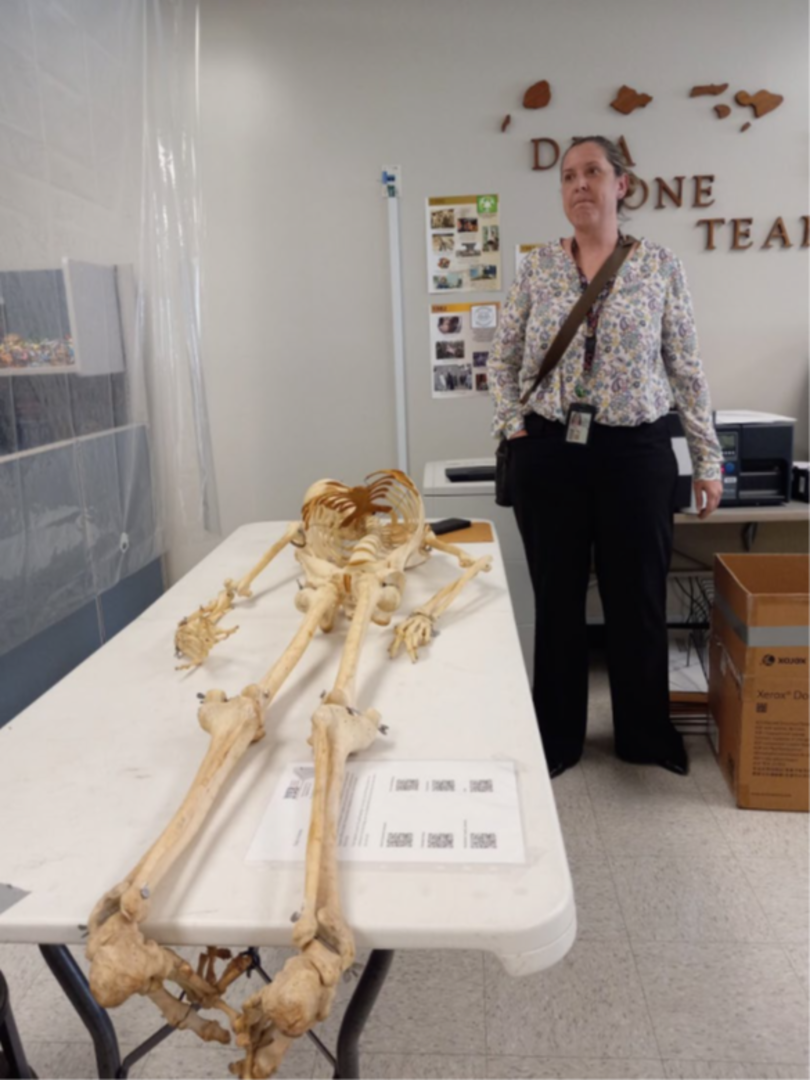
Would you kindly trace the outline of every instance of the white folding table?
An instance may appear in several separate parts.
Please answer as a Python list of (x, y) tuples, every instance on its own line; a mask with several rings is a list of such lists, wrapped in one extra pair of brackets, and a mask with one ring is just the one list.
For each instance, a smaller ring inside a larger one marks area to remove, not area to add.
[[(239, 578), (282, 533), (286, 523), (270, 522), (242, 526), (141, 616), (0, 732), (0, 942), (37, 943), (94, 1037), (100, 1076), (121, 1073), (113, 1026), (93, 1001), (66, 945), (81, 943), (90, 911), (102, 894), (127, 874), (173, 814), (206, 751), (207, 737), (197, 724), (198, 695), (213, 687), (232, 694), (261, 677), (287, 645), (301, 617), (293, 603), (300, 571), (289, 546), (255, 582), (253, 599), (240, 601), (221, 626), (239, 625), (240, 630), (215, 648), (203, 668), (177, 672), (172, 639), (178, 620), (217, 595), (226, 577)], [(342, 1076), (356, 1070), (356, 1041), (395, 948), (478, 949), (494, 952), (513, 976), (534, 972), (558, 962), (572, 945), (576, 930), (573, 890), (551, 787), (536, 724), (498, 543), (470, 545), (471, 554), (493, 556), (493, 570), (476, 578), (437, 624), (440, 632), (413, 665), (405, 654), (388, 659), (391, 630), (371, 625), (357, 678), (358, 708), (378, 708), (388, 729), (363, 756), (398, 761), (504, 760), (516, 763), (526, 864), (484, 867), (341, 865), (343, 907), (359, 948), (375, 950), (347, 1013)], [(310, 719), (322, 691), (332, 685), (347, 623), (343, 620), (328, 636), (319, 633), (266, 715), (266, 737), (250, 749), (221, 794), (197, 839), (156, 891), (145, 934), (170, 945), (275, 946), (290, 944), (291, 915), (301, 905), (303, 864), (250, 865), (245, 856), (285, 765), (307, 759)], [(461, 573), (455, 560), (436, 552), (426, 564), (409, 572), (401, 618)]]

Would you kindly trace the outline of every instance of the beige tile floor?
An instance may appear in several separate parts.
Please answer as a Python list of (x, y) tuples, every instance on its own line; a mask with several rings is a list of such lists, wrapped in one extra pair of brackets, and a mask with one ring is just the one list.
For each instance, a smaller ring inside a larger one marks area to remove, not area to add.
[[(705, 739), (689, 739), (692, 771), (686, 779), (655, 769), (625, 765), (612, 757), (606, 676), (598, 665), (593, 672), (588, 745), (581, 765), (555, 780), (554, 787), (574, 880), (579, 922), (578, 939), (567, 957), (553, 969), (521, 980), (510, 979), (492, 957), (476, 952), (400, 952), (364, 1035), (361, 1065), (364, 1077), (599, 1078), (808, 1078), (808, 815), (736, 810)], [(86, 1033), (34, 949), (0, 945), (0, 966), (9, 980), (15, 1012), (31, 1063), (41, 1078), (76, 1078), (94, 1076), (94, 1060)], [(233, 1051), (203, 1045), (179, 1032), (132, 1069), (137, 1078), (225, 1077)], [(155, 1029), (151, 1006), (138, 1000), (118, 1009), (115, 1020), (124, 1053)], [(308, 1040), (287, 1057), (281, 1077), (329, 1077), (331, 1071)], [(322, 1036), (331, 1043), (350, 987), (345, 987)], [(271, 972), (282, 958), (282, 950), (265, 950), (265, 961)]]

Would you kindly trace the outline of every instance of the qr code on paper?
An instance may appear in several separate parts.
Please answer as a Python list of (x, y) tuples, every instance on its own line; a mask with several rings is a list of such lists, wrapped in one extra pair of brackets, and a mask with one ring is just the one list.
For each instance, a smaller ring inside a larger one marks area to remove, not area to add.
[(470, 845), (472, 849), (497, 849), (497, 835), (494, 833), (470, 833)]
[(452, 833), (428, 833), (428, 848), (441, 849), (452, 849), (454, 846), (454, 837)]
[(471, 780), (470, 785), (470, 791), (473, 793), (493, 793), (493, 781), (490, 779), (481, 779), (479, 780)]
[(397, 832), (387, 833), (386, 840), (386, 846), (390, 848), (409, 848), (413, 847), (413, 833)]
[(395, 791), (417, 791), (419, 788), (419, 781), (416, 779), (397, 779), (395, 785)]
[(431, 787), (433, 791), (455, 791), (455, 780), (433, 780), (431, 783)]

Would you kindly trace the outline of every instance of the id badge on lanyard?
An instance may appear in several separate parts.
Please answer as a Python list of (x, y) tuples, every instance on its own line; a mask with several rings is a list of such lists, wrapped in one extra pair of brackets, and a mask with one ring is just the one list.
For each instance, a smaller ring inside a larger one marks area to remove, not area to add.
[(584, 446), (588, 445), (591, 433), (591, 429), (597, 410), (594, 406), (582, 403), (572, 403), (569, 408), (567, 419), (565, 441), (570, 443)]

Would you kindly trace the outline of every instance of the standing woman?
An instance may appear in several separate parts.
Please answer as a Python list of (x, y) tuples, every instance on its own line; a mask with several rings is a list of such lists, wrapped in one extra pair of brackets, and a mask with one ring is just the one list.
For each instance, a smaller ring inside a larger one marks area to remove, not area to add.
[(700, 517), (707, 517), (720, 502), (722, 455), (712, 422), (708, 388), (699, 356), (691, 300), (681, 262), (671, 251), (646, 239), (636, 242), (615, 276), (604, 285), (556, 367), (542, 379), (523, 404), (520, 399), (532, 387), (549, 346), (590, 281), (624, 239), (617, 221), (630, 181), (617, 146), (600, 136), (573, 140), (561, 163), (563, 209), (575, 235), (539, 246), (524, 260), (506, 301), (488, 366), (489, 386), (495, 402), (494, 436), (509, 439), (509, 476), (516, 517), (526, 551), (537, 605), (533, 697), (548, 766), (553, 777), (577, 763), (582, 753), (587, 723), (588, 657), (585, 609), (592, 552), (604, 611), (616, 754), (626, 762), (657, 764), (685, 776), (689, 764), (682, 739), (669, 720), (666, 584), (673, 543), (673, 506), (678, 471), (665, 418), (673, 399), (682, 420), (693, 464), (694, 486)]

